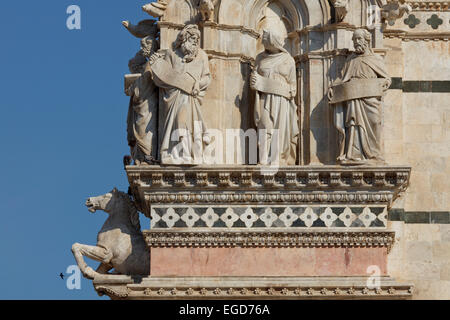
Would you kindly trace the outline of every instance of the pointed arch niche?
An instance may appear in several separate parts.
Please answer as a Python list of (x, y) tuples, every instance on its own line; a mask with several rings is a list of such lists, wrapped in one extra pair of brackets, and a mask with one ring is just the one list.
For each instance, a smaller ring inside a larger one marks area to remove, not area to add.
[[(211, 41), (205, 41), (206, 46), (211, 45), (211, 51), (237, 55), (254, 59), (263, 49), (260, 35), (263, 29), (274, 29), (285, 36), (285, 47), (297, 61), (298, 91), (297, 101), (301, 135), (299, 143), (298, 164), (329, 164), (334, 162), (333, 139), (337, 139), (332, 124), (332, 115), (325, 97), (330, 81), (335, 77), (333, 67), (332, 57), (326, 57), (327, 53), (337, 48), (337, 43), (327, 28), (331, 21), (331, 10), (328, 0), (222, 0), (219, 9), (216, 29), (231, 29), (240, 27), (241, 35), (233, 37), (224, 36), (223, 31), (219, 31), (212, 37), (205, 36)], [(253, 94), (248, 85), (249, 80), (245, 79), (243, 94), (239, 108), (247, 126), (252, 128), (253, 100)], [(250, 64), (242, 73), (244, 78), (250, 76)], [(223, 83), (225, 90), (229, 88), (226, 83)], [(219, 33), (219, 41), (215, 42)]]

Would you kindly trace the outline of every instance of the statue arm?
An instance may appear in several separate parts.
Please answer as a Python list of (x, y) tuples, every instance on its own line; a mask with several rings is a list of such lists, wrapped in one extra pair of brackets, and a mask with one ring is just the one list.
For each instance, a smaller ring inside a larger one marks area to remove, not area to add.
[(202, 76), (199, 82), (199, 89), (202, 91), (206, 90), (209, 85), (210, 85), (211, 81), (211, 76), (209, 67), (209, 63), (207, 55), (205, 53), (205, 56), (203, 60), (203, 69)]
[(297, 76), (295, 62), (292, 58), (291, 63), (291, 65), (288, 82), (290, 86), (291, 99), (292, 98), (294, 98), (296, 96), (297, 92)]

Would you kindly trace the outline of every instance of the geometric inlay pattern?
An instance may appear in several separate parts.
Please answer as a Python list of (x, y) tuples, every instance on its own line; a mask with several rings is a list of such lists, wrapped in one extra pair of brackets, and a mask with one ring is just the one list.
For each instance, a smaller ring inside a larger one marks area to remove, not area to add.
[(434, 29), (438, 29), (439, 25), (443, 24), (443, 20), (439, 18), (436, 14), (434, 14), (430, 17), (432, 18), (427, 19), (427, 24), (431, 26)]
[(172, 229), (177, 228), (326, 228), (387, 228), (387, 206), (370, 205), (366, 206), (347, 206), (343, 205), (325, 206), (292, 205), (278, 206), (228, 206), (224, 205), (210, 206), (160, 206), (154, 205), (151, 210), (151, 229), (156, 228)]
[(420, 21), (419, 19), (415, 17), (416, 16), (412, 14), (408, 16), (408, 18), (404, 20), (404, 23), (410, 27), (408, 28), (413, 28), (420, 23)]

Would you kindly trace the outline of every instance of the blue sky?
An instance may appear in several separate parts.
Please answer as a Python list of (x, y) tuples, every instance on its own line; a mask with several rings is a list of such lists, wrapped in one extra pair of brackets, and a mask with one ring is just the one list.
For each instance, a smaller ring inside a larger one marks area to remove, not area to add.
[[(82, 279), (81, 290), (67, 290), (65, 282), (57, 276), (75, 262), (70, 249), (74, 242), (95, 245), (97, 234), (106, 218), (106, 213), (100, 211), (91, 215), (84, 205), (86, 198), (106, 193), (115, 186), (126, 192), (128, 184), (122, 163), (122, 156), (128, 153), (126, 138), (126, 119), (128, 99), (123, 93), (123, 74), (128, 73), (127, 62), (139, 50), (139, 40), (131, 36), (121, 25), (121, 20), (129, 20), (135, 23), (150, 17), (139, 8), (148, 1), (65, 0), (23, 1), (0, 1), (0, 36), (1, 41), (0, 60), (1, 75), (0, 122), (0, 135), (2, 150), (0, 158), (0, 252), (0, 299), (99, 299), (90, 281)], [(68, 30), (66, 26), (66, 8), (73, 3), (81, 8), (81, 30)], [(148, 219), (142, 218), (142, 227), (148, 228)], [(89, 265), (96, 267), (98, 263), (87, 259)]]

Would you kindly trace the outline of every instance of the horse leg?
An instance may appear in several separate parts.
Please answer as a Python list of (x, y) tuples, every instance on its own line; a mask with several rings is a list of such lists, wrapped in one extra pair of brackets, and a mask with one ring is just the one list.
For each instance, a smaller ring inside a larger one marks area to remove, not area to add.
[(109, 272), (113, 267), (112, 265), (104, 263), (101, 263), (97, 269), (96, 272), (102, 274), (108, 274), (108, 270)]
[(91, 267), (87, 266), (86, 262), (84, 261), (83, 256), (99, 261), (103, 263), (109, 263), (113, 255), (106, 249), (101, 247), (95, 246), (84, 245), (76, 243), (72, 247), (72, 251), (79, 267), (84, 276), (89, 279), (93, 279), (98, 273), (94, 271)]

